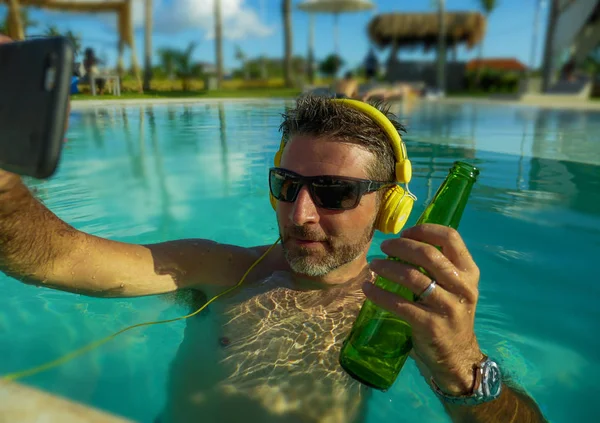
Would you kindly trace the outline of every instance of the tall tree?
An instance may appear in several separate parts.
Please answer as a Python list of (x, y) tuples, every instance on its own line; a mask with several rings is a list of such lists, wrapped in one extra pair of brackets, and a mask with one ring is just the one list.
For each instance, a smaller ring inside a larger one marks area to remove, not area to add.
[(144, 39), (145, 43), (144, 60), (144, 73), (143, 90), (147, 91), (151, 89), (152, 70), (152, 38), (153, 16), (152, 14), (153, 2), (152, 0), (145, 0), (145, 26)]
[(438, 38), (437, 61), (437, 87), (441, 94), (446, 92), (446, 31), (446, 21), (445, 0), (438, 0), (438, 11), (439, 31)]
[(60, 36), (64, 36), (69, 39), (72, 44), (74, 51), (75, 57), (80, 53), (82, 44), (81, 43), (81, 36), (72, 32), (71, 30), (66, 31), (63, 35), (60, 31), (55, 25), (48, 25), (45, 31), (44, 30), (44, 35), (49, 37)]
[(339, 56), (335, 54), (330, 54), (327, 58), (320, 63), (319, 69), (321, 73), (327, 76), (331, 77), (335, 77), (341, 68), (344, 64), (343, 59)]
[(78, 34), (73, 33), (70, 29), (63, 35), (66, 37), (70, 40), (73, 46), (75, 57), (77, 57), (81, 51), (82, 45), (81, 36)]
[(292, 88), (294, 84), (293, 81), (292, 52), (292, 30), (291, 9), (292, 7), (291, 0), (282, 0), (282, 15), (284, 27), (284, 43), (285, 47), (284, 60), (284, 75), (285, 87)]
[(171, 80), (175, 77), (176, 63), (178, 55), (178, 51), (171, 48), (163, 48), (157, 51), (160, 58), (161, 65), (166, 74), (168, 79)]
[(181, 79), (182, 83), (182, 89), (187, 92), (190, 88), (190, 80), (198, 75), (198, 68), (193, 65), (192, 60), (192, 56), (193, 52), (197, 45), (197, 42), (190, 42), (187, 48), (183, 51), (177, 51), (174, 58), (175, 62), (177, 76)]
[(600, 43), (592, 50), (586, 58), (584, 62), (584, 67), (590, 74), (595, 84), (597, 84), (597, 79), (600, 74)]
[(249, 80), (250, 78), (248, 68), (246, 65), (246, 60), (247, 58), (245, 54), (241, 49), (240, 45), (236, 45), (235, 52), (235, 59), (239, 61), (241, 65), (241, 69), (245, 80)]
[(214, 5), (215, 35), (216, 66), (217, 74), (217, 88), (221, 88), (223, 73), (222, 46), (222, 27), (221, 4), (221, 0), (214, 0)]
[[(478, 0), (480, 6), (483, 11), (486, 22), (486, 26), (488, 23), (490, 14), (497, 8), (498, 4), (496, 0)], [(482, 39), (479, 45), (479, 50), (478, 57), (480, 64), (483, 56), (484, 39)], [(481, 64), (477, 68), (479, 74), (481, 71)]]
[(29, 29), (38, 27), (39, 23), (36, 21), (30, 18), (29, 11), (29, 9), (22, 7), (21, 6), (20, 15), (24, 33), (27, 34)]
[(44, 33), (45, 36), (52, 37), (59, 36), (63, 35), (61, 33), (55, 25), (49, 25), (46, 29)]

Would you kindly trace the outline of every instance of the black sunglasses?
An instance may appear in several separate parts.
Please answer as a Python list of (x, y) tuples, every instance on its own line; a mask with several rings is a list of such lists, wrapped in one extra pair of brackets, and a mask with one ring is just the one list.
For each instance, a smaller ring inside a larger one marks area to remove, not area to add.
[(329, 175), (306, 177), (285, 169), (275, 167), (270, 169), (269, 176), (269, 185), (271, 193), (277, 201), (294, 202), (302, 187), (306, 185), (313, 201), (317, 207), (332, 210), (348, 210), (356, 207), (365, 193), (375, 192), (382, 188), (395, 185), (391, 182), (383, 182), (347, 177)]

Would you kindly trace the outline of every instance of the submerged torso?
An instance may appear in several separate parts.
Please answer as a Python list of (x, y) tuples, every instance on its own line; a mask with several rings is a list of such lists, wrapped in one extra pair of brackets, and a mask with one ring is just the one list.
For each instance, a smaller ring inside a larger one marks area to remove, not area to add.
[(291, 286), (291, 275), (286, 272), (274, 272), (271, 276), (211, 305), (209, 311), (188, 320), (184, 338), (171, 369), (167, 406), (161, 422), (288, 422), (310, 422), (349, 423), (361, 420), (366, 388), (348, 376), (338, 364), (340, 348), (364, 300), (360, 281), (332, 288), (300, 290)]

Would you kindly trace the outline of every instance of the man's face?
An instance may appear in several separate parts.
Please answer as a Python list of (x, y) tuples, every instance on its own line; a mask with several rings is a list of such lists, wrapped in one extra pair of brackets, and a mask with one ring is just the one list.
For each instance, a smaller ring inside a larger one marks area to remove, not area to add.
[[(336, 211), (319, 208), (314, 203), (306, 186), (303, 186), (294, 203), (277, 201), (277, 218), (285, 256), (293, 271), (308, 276), (322, 276), (343, 265), (356, 259), (368, 250), (373, 234), (373, 229), (378, 207), (375, 193), (365, 194), (356, 208), (342, 211)], [(304, 176), (333, 175), (369, 179), (366, 170), (369, 163), (375, 158), (371, 153), (356, 145), (299, 135), (292, 138), (286, 145), (280, 166), (281, 167)]]

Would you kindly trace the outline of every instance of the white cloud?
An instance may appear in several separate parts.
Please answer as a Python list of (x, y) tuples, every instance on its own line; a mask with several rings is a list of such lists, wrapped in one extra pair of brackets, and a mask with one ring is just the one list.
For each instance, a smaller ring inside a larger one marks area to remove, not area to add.
[[(198, 33), (198, 38), (204, 36), (206, 40), (214, 39), (213, 0), (153, 0), (153, 34), (158, 35), (172, 35), (191, 30)], [(33, 17), (40, 22), (40, 27), (44, 29), (46, 25), (57, 25), (60, 30), (71, 29), (83, 36), (84, 43), (99, 45), (116, 42), (117, 17), (115, 13), (70, 13), (61, 11), (33, 9)], [(221, 0), (223, 27), (223, 35), (225, 39), (234, 40), (269, 37), (279, 25), (269, 26), (259, 16), (260, 11), (246, 4), (246, 0)], [(133, 0), (132, 18), (135, 30), (143, 29), (145, 12), (144, 8), (145, 0)]]
[[(207, 40), (214, 37), (213, 0), (162, 0), (155, 5), (154, 12), (154, 25), (156, 33), (173, 33), (190, 29), (197, 29), (205, 32)], [(256, 11), (244, 4), (244, 0), (221, 0), (223, 27), (223, 36), (228, 39), (240, 39), (250, 37), (266, 37), (273, 33), (273, 28), (266, 26), (260, 19)], [(144, 20), (144, 10), (143, 6), (144, 0), (134, 0), (133, 13), (134, 26), (142, 28)]]

